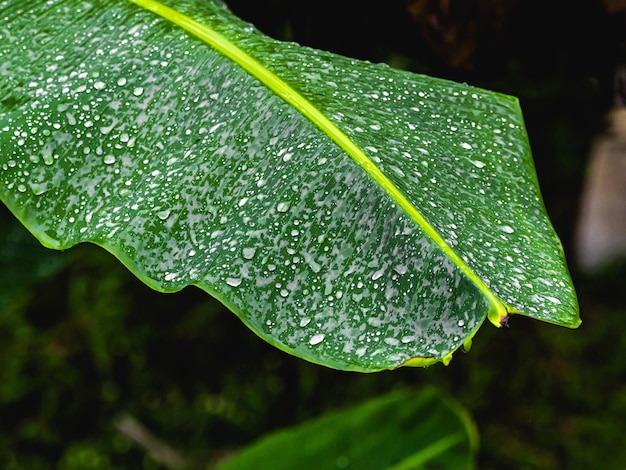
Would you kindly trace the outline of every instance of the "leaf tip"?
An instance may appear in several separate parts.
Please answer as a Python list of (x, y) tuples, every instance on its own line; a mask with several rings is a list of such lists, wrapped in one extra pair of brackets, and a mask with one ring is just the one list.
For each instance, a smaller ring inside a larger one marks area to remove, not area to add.
[(571, 329), (575, 329), (579, 328), (582, 323), (582, 320), (579, 315), (576, 315), (570, 322), (562, 324), (564, 326)]
[(492, 324), (498, 328), (500, 328), (504, 326), (508, 326), (508, 322), (510, 317), (514, 312), (512, 308), (505, 307), (504, 305), (497, 305), (490, 309), (487, 316), (489, 320)]

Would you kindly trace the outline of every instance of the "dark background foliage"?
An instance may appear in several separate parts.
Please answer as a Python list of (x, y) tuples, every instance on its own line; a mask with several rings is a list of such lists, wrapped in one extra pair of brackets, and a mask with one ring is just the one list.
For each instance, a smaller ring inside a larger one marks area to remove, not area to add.
[[(131, 417), (199, 468), (224, 456), (265, 433), (399, 387), (435, 384), (460, 401), (472, 413), (481, 435), (480, 469), (626, 469), (626, 337), (622, 328), (626, 307), (624, 262), (617, 262), (593, 277), (583, 275), (572, 262), (572, 273), (579, 293), (583, 326), (573, 331), (515, 316), (506, 330), (485, 325), (477, 335), (470, 354), (456, 354), (450, 366), (400, 370), (369, 375), (340, 372), (309, 364), (267, 346), (217, 303), (195, 288), (171, 295), (154, 293), (133, 277), (112, 257), (93, 246), (82, 246), (61, 254), (39, 249), (4, 209), (0, 210), (0, 283), (0, 464), (4, 468), (162, 468), (157, 462), (118, 429), (123, 417)], [(273, 37), (368, 60), (464, 82), (520, 97), (547, 209), (563, 241), (568, 258), (573, 261), (573, 236), (583, 181), (593, 138), (604, 130), (606, 113), (621, 98), (614, 85), (617, 66), (626, 62), (626, 1), (454, 0), (332, 1), (326, 0), (228, 0), (233, 11)]]

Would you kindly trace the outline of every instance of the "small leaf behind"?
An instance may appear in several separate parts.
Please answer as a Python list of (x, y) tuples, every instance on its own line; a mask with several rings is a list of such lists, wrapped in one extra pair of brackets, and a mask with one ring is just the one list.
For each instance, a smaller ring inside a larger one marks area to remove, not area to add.
[(402, 390), (345, 410), (334, 412), (298, 427), (282, 431), (264, 438), (237, 454), (229, 461), (217, 468), (221, 470), (253, 469), (257, 470), (360, 469), (414, 469), (431, 468), (461, 470), (473, 468), (474, 456), (477, 449), (477, 436), (475, 428), (466, 414), (458, 405), (442, 397), (433, 388), (419, 391)]

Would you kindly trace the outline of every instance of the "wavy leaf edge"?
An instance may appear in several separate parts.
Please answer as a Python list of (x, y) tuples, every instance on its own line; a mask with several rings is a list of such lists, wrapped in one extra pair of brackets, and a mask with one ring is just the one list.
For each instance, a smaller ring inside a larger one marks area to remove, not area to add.
[[(153, 0), (128, 0), (154, 13), (179, 26), (221, 52), (252, 74), (308, 118), (330, 137), (356, 161), (431, 238), (439, 247), (466, 275), (488, 299), (490, 306), (486, 316), (494, 326), (499, 327), (506, 323), (508, 316), (515, 314), (525, 314), (509, 306), (499, 299), (443, 239), (439, 234), (362, 150), (354, 143), (313, 105), (265, 67), (225, 38), (214, 31), (181, 13)], [(468, 350), (481, 324), (467, 336), (464, 343), (443, 357), (412, 357), (393, 368), (404, 366), (425, 367), (438, 362), (448, 365), (454, 353), (461, 347)], [(142, 272), (141, 267), (131, 258), (124, 255), (121, 251), (102, 243), (90, 242), (107, 250), (133, 273)], [(29, 231), (46, 247), (57, 249), (67, 248), (41, 230), (37, 231), (36, 224), (25, 224)], [(251, 326), (241, 315), (237, 316), (259, 336), (282, 351), (302, 357)], [(237, 311), (225, 298), (205, 285), (190, 283), (214, 297), (232, 311)], [(140, 279), (151, 288), (163, 292), (175, 292), (181, 289), (168, 289), (163, 287), (159, 281), (144, 275)], [(18, 210), (7, 203), (10, 210), (24, 223), (28, 217), (21, 217)], [(324, 362), (307, 357), (308, 361), (328, 366)]]

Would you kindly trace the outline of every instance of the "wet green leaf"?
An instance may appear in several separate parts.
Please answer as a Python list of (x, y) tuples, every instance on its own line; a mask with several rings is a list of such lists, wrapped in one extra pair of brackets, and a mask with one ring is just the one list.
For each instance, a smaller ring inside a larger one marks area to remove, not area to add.
[(178, 12), (152, 1), (39, 1), (0, 1), (3, 28), (0, 32), (0, 197), (12, 211), (47, 247), (63, 249), (84, 241), (105, 247), (148, 285), (167, 292), (195, 284), (220, 300), (263, 338), (285, 351), (317, 363), (343, 369), (367, 371), (445, 361), (477, 330), (487, 316), (496, 326), (511, 312), (571, 327), (579, 325), (576, 299), (559, 243), (543, 207), (521, 112), (515, 98), (451, 82), (410, 73), (270, 39), (228, 12), (221, 2), (191, 1), (169, 2)]
[(268, 436), (237, 454), (217, 469), (223, 470), (250, 469), (343, 469), (409, 469), (413, 470), (433, 468), (456, 470), (473, 468), (478, 439), (475, 428), (466, 414), (458, 405), (439, 396), (434, 389), (396, 392), (348, 409), (334, 412), (303, 425)]

